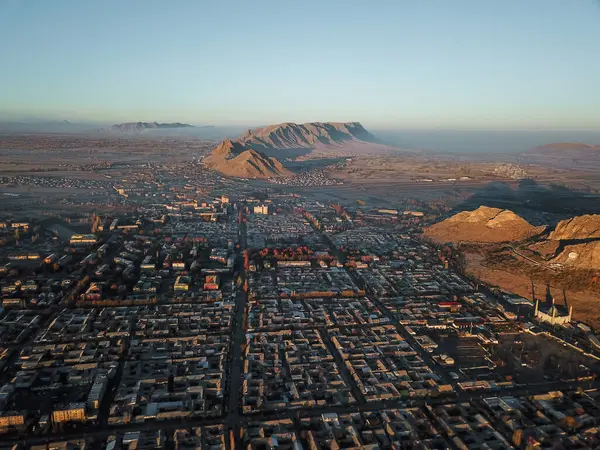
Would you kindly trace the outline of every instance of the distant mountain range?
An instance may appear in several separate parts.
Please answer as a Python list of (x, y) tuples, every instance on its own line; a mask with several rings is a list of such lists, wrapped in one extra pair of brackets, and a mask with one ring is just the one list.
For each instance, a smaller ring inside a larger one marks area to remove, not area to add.
[(251, 178), (266, 178), (289, 175), (290, 171), (284, 167), (280, 160), (309, 154), (317, 148), (332, 152), (340, 152), (350, 144), (368, 144), (379, 145), (378, 140), (358, 122), (339, 123), (331, 122), (316, 122), (303, 124), (285, 123), (249, 130), (238, 139), (228, 139), (221, 142), (204, 161), (208, 166), (228, 176)]
[(141, 133), (147, 130), (167, 129), (188, 128), (192, 128), (193, 126), (188, 124), (176, 122), (177, 123), (168, 123), (146, 122), (128, 122), (126, 123), (116, 124), (104, 130), (105, 131), (125, 133)]

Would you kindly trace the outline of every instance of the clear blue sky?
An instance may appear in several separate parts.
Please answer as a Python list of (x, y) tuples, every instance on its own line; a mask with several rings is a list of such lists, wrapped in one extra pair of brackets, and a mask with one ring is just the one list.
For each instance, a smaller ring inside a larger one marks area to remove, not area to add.
[(358, 120), (373, 128), (600, 128), (600, 3), (594, 0), (355, 0), (88, 0), (0, 0), (0, 113), (4, 118), (29, 116), (102, 121), (151, 120), (217, 124), (262, 124), (286, 121), (335, 121)]

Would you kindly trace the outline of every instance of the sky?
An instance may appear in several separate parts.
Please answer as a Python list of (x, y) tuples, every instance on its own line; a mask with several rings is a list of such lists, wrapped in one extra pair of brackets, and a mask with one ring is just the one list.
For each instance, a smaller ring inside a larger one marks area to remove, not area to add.
[(180, 121), (195, 124), (230, 124), (259, 125), (289, 121), (358, 121), (374, 129), (600, 129), (600, 0), (426, 0), (298, 0), (126, 0), (0, 0), (0, 117), (5, 120), (36, 117), (76, 121)]

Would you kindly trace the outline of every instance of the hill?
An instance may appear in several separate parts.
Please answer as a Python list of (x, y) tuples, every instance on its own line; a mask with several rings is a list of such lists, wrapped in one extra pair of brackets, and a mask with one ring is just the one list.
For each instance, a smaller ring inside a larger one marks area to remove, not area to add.
[(592, 145), (578, 142), (553, 143), (540, 146), (533, 148), (522, 154), (522, 158), (529, 163), (542, 164), (567, 168), (596, 168), (600, 167), (600, 145)]
[(191, 128), (194, 126), (188, 124), (182, 123), (168, 123), (146, 122), (128, 122), (126, 123), (116, 124), (111, 126), (105, 131), (126, 133), (140, 133), (147, 130), (164, 129)]
[(226, 140), (219, 144), (213, 151), (204, 161), (206, 165), (227, 176), (247, 178), (268, 178), (278, 176), (287, 176), (292, 174), (275, 158), (269, 157), (253, 149), (245, 150), (240, 149), (240, 144), (237, 144), (230, 140)]
[(378, 146), (377, 139), (358, 122), (339, 123), (329, 122), (325, 123), (317, 122), (303, 124), (285, 123), (249, 130), (237, 139), (222, 141), (205, 160), (206, 165), (226, 175), (251, 178), (267, 178), (275, 176), (286, 176), (291, 173), (281, 164), (280, 159), (304, 156), (311, 153), (316, 149), (327, 152), (338, 152), (346, 149), (350, 152), (356, 151), (356, 146), (368, 144)]
[(600, 145), (592, 145), (579, 142), (567, 142), (563, 143), (552, 143), (539, 146), (532, 149), (529, 151), (534, 153), (539, 152), (567, 151), (590, 150), (596, 150), (600, 151)]
[(423, 233), (428, 237), (437, 242), (472, 242), (485, 243), (516, 242), (524, 240), (540, 234), (544, 231), (545, 227), (535, 227), (522, 218), (511, 211), (481, 206), (477, 210), (461, 212), (443, 221), (426, 228)]
[(552, 262), (561, 264), (566, 267), (570, 268), (579, 269), (597, 270), (600, 266), (600, 241), (595, 241), (573, 245), (567, 245), (564, 249)]
[(554, 240), (573, 240), (596, 239), (600, 239), (600, 215), (584, 215), (580, 216), (577, 216), (570, 219), (560, 221), (554, 230), (549, 234), (549, 239)]

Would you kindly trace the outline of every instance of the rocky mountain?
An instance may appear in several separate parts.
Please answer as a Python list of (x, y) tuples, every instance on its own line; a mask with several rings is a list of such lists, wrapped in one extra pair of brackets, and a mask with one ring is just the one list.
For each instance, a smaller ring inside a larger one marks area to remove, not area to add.
[(562, 264), (565, 268), (582, 269), (586, 269), (597, 270), (600, 266), (600, 240), (574, 245), (567, 245), (563, 250), (552, 262)]
[(370, 133), (358, 122), (340, 123), (329, 122), (325, 123), (316, 122), (303, 124), (285, 123), (249, 130), (237, 140), (246, 147), (261, 150), (272, 148), (284, 149), (297, 148), (312, 148), (320, 144), (327, 145), (341, 144), (346, 141), (358, 140), (368, 142), (376, 142), (376, 138)]
[(291, 173), (281, 164), (280, 159), (296, 157), (308, 154), (317, 148), (334, 151), (345, 148), (349, 144), (361, 144), (370, 143), (377, 145), (377, 139), (358, 122), (341, 123), (323, 122), (302, 124), (285, 123), (249, 130), (237, 139), (224, 141), (219, 144), (204, 161), (206, 165), (226, 175), (250, 178), (267, 178), (275, 176), (286, 176)]
[(204, 159), (205, 164), (210, 167), (227, 176), (246, 178), (268, 178), (278, 176), (288, 176), (292, 174), (276, 158), (267, 156), (260, 152), (253, 149), (249, 149), (245, 150), (241, 145), (230, 140), (225, 140), (217, 146), (209, 156)]
[(426, 228), (423, 234), (436, 242), (473, 242), (486, 243), (515, 242), (524, 240), (540, 234), (545, 230), (545, 226), (537, 227), (532, 225), (522, 218), (509, 210), (482, 206), (475, 210), (461, 212), (443, 221)]
[(176, 122), (178, 123), (168, 123), (146, 122), (129, 122), (125, 123), (117, 124), (110, 126), (106, 131), (114, 132), (129, 133), (141, 133), (147, 130), (164, 129), (189, 128), (193, 127), (192, 125)]
[(554, 240), (573, 240), (600, 239), (600, 215), (583, 215), (581, 216), (577, 216), (570, 219), (560, 221), (554, 230), (549, 234), (549, 239)]

